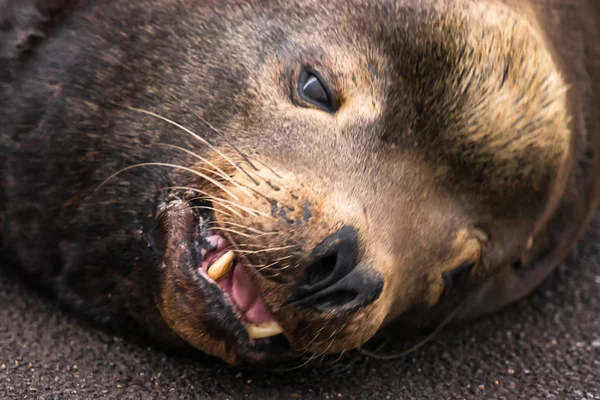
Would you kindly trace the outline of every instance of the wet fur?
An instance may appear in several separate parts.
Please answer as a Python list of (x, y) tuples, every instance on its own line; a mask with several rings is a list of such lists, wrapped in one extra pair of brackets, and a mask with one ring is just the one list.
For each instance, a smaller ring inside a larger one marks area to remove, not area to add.
[[(121, 170), (140, 163), (170, 163), (200, 170), (207, 165), (174, 145), (208, 159), (232, 178), (224, 179), (209, 169), (243, 205), (260, 212), (216, 216), (220, 224), (235, 223), (278, 236), (230, 234), (237, 244), (262, 248), (294, 247), (273, 253), (290, 259), (254, 273), (253, 278), (294, 346), (318, 354), (357, 347), (394, 317), (416, 326), (434, 325), (461, 298), (472, 296), (461, 317), (466, 319), (492, 311), (529, 293), (567, 254), (584, 229), (595, 206), (598, 178), (600, 67), (599, 9), (592, 1), (510, 1), (336, 2), (241, 2), (168, 0), (156, 1), (31, 1), (0, 0), (0, 239), (6, 256), (17, 262), (22, 276), (49, 288), (64, 304), (104, 325), (138, 326), (162, 343), (179, 348), (188, 343), (234, 363), (226, 331), (211, 334), (217, 304), (194, 297), (198, 278), (163, 266), (163, 256), (149, 247), (149, 234), (166, 186), (176, 185), (203, 189), (220, 198), (233, 199), (220, 188), (195, 175), (172, 168), (150, 167)], [(361, 268), (382, 274), (386, 283), (383, 297), (356, 315), (326, 316), (289, 304), (290, 287), (301, 278), (313, 247), (346, 223), (362, 231)], [(296, 106), (290, 83), (296, 80), (300, 62), (333, 72), (326, 76), (344, 102), (334, 123), (329, 115)], [(467, 285), (449, 289), (443, 275), (470, 262), (478, 263)], [(227, 154), (242, 169), (237, 169), (171, 121), (193, 130)], [(247, 256), (249, 264), (267, 267), (274, 257), (258, 254)], [(176, 209), (166, 223), (167, 230), (180, 220)], [(357, 25), (370, 41), (353, 36)], [(248, 197), (239, 185), (259, 193)]]

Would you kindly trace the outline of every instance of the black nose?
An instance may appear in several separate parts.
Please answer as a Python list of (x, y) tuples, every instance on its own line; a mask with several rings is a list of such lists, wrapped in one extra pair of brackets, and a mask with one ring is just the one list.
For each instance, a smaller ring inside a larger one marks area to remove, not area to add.
[(367, 269), (357, 269), (358, 255), (358, 237), (355, 229), (346, 225), (334, 234), (328, 237), (319, 245), (315, 248), (312, 254), (312, 262), (307, 268), (303, 276), (293, 291), (294, 303), (301, 306), (311, 308), (320, 312), (335, 312), (350, 313), (370, 303), (379, 296), (383, 288), (383, 281), (375, 271)]

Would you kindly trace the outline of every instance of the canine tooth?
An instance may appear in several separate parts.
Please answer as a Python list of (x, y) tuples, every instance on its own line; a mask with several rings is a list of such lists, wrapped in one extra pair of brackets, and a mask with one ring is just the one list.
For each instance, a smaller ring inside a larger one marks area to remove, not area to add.
[(208, 269), (207, 273), (210, 278), (216, 281), (222, 278), (228, 274), (231, 270), (235, 259), (235, 252), (230, 250), (213, 263)]
[(533, 237), (529, 237), (529, 238), (526, 245), (526, 249), (528, 250), (532, 248), (534, 243), (534, 241)]
[(258, 339), (265, 338), (277, 335), (283, 332), (282, 328), (277, 322), (273, 321), (269, 321), (261, 324), (248, 324), (247, 329), (250, 338), (254, 339)]

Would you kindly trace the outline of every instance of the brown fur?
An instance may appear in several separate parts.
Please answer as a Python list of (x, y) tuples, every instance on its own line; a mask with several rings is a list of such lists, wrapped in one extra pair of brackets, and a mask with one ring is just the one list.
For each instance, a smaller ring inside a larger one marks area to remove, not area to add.
[[(228, 311), (221, 295), (183, 266), (193, 256), (183, 245), (194, 231), (193, 214), (185, 201), (197, 196), (211, 201), (216, 221), (241, 253), (252, 278), (295, 352), (317, 355), (357, 348), (393, 319), (415, 327), (435, 325), (465, 298), (459, 317), (466, 320), (495, 310), (528, 295), (561, 261), (578, 240), (595, 208), (598, 185), (600, 66), (599, 7), (591, 0), (450, 0), (217, 1), (166, 0), (149, 2), (114, 0), (99, 8), (88, 1), (64, 1), (73, 10), (48, 29), (47, 39), (25, 41), (32, 49), (3, 56), (12, 74), (4, 79), (0, 101), (1, 149), (0, 223), (4, 226), (2, 240), (29, 276), (50, 286), (64, 302), (108, 324), (126, 316), (162, 342), (178, 347), (186, 343), (232, 363), (264, 358), (256, 348), (243, 348), (246, 339), (236, 320), (215, 324)], [(359, 231), (359, 270), (383, 277), (384, 289), (375, 301), (352, 313), (322, 313), (296, 305), (292, 289), (312, 262), (311, 251), (328, 236), (348, 224)], [(295, 87), (302, 66), (315, 68), (329, 84), (341, 108), (333, 115), (311, 107), (299, 100)], [(164, 256), (154, 255), (146, 245), (146, 220), (155, 220), (164, 232)], [(0, 37), (8, 49), (33, 35), (14, 23), (15, 34)], [(446, 278), (462, 266), (474, 264), (467, 277), (453, 288)], [(4, 0), (5, 15), (20, 15), (18, 0)]]

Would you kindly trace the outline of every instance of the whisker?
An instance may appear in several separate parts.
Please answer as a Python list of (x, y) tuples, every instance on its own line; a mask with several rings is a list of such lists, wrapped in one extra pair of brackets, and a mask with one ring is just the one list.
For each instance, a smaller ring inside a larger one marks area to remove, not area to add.
[(359, 348), (360, 353), (369, 357), (380, 360), (391, 360), (407, 356), (420, 348), (431, 341), (443, 328), (447, 326), (463, 307), (467, 300), (462, 301), (440, 324), (432, 333), (427, 336), (422, 340), (413, 346), (406, 350), (396, 354), (388, 355), (379, 355), (364, 349), (363, 347)]
[(278, 174), (277, 173), (277, 172), (263, 162), (259, 160), (256, 160), (256, 162), (261, 164), (271, 172), (272, 172), (277, 178), (282, 179), (284, 178)]
[(323, 360), (327, 357), (327, 353), (334, 343), (335, 342), (335, 338), (336, 337), (332, 338), (330, 343), (328, 347), (319, 355), (320, 361), (319, 359), (319, 364), (322, 364)]
[(256, 214), (253, 216), (261, 216), (272, 219), (276, 218), (269, 214), (244, 206), (241, 205), (229, 200), (221, 199), (221, 200), (230, 204), (235, 207), (237, 207), (244, 211), (245, 211), (249, 214)]
[[(244, 237), (249, 238), (256, 236), (254, 235), (246, 234), (238, 231), (236, 230), (225, 228), (219, 228), (220, 231), (224, 231), (239, 235)], [(234, 249), (233, 251), (235, 251)]]
[[(192, 109), (186, 104), (186, 108), (191, 112), (199, 119), (204, 123), (213, 131), (219, 135), (220, 137), (224, 139), (226, 143), (234, 149), (253, 169), (258, 170), (245, 154), (242, 152), (234, 145), (216, 128), (211, 124), (202, 116)], [(254, 183), (258, 185), (258, 182), (254, 181), (253, 178), (246, 173), (250, 179), (252, 179)]]
[(273, 199), (255, 189), (251, 188), (247, 188), (251, 191), (265, 200), (270, 203)]
[[(313, 360), (317, 360), (326, 354), (327, 352), (331, 347), (335, 341), (335, 338), (334, 338), (330, 340), (332, 341), (331, 342), (327, 348), (322, 352), (317, 355), (318, 354), (314, 354), (309, 360), (309, 362)], [(334, 331), (334, 334), (338, 333), (336, 332), (338, 331)], [(325, 343), (326, 341), (322, 342)], [(331, 339), (331, 336), (330, 337)]]
[[(186, 104), (186, 107), (199, 119), (204, 123), (213, 131), (223, 138), (227, 144), (231, 147), (241, 156), (243, 160), (247, 162), (255, 171), (260, 171), (252, 162), (248, 156), (239, 150), (234, 144), (229, 141), (221, 131), (216, 128), (211, 124), (202, 116), (192, 109)], [(256, 160), (271, 172), (279, 179), (283, 179), (275, 170), (259, 160)], [(252, 177), (248, 172), (242, 169), (242, 170), (254, 184), (258, 186), (259, 182)], [(269, 200), (268, 198), (259, 192), (250, 188), (248, 189), (252, 190), (257, 194)], [(257, 174), (254, 174), (263, 180), (265, 179)]]
[(221, 200), (219, 199), (214, 198), (210, 200), (214, 205), (215, 203), (218, 205), (225, 208), (230, 211), (235, 215), (240, 218), (244, 218), (244, 216), (237, 211), (233, 209), (233, 208), (226, 204), (223, 204)]
[(228, 175), (218, 167), (206, 159), (191, 151), (182, 147), (165, 143), (157, 143), (154, 145), (168, 147), (176, 149), (191, 155), (207, 164), (213, 168), (212, 170), (205, 167), (201, 167), (203, 170), (216, 173), (218, 176), (226, 180), (231, 180), (231, 177)]
[(218, 187), (226, 193), (234, 198), (239, 201), (240, 200), (234, 193), (230, 192), (227, 188), (217, 181), (202, 173), (193, 169), (186, 167), (168, 163), (151, 162), (149, 163), (142, 163), (123, 168), (115, 173), (111, 175), (102, 182), (94, 191), (98, 190), (102, 187), (111, 179), (122, 173), (132, 169), (151, 166), (159, 166), (168, 167), (184, 171), (189, 172), (206, 180), (212, 183)]
[(157, 143), (157, 145), (173, 148), (179, 150), (188, 154), (206, 163), (212, 167), (217, 171), (219, 176), (235, 185), (237, 188), (256, 201), (256, 198), (251, 194), (249, 190), (241, 185), (237, 182), (230, 176), (217, 166), (208, 160), (193, 152), (189, 150), (182, 147), (165, 143)]
[[(211, 202), (212, 204), (216, 204), (225, 208), (232, 212), (232, 213), (240, 218), (244, 218), (244, 216), (235, 210), (231, 207), (227, 205), (222, 203), (222, 199), (219, 198), (211, 195), (207, 193), (206, 195)], [(207, 200), (207, 197), (197, 197), (193, 198), (188, 200), (188, 201), (199, 200)]]
[(319, 342), (315, 342), (316, 345), (319, 345), (324, 344), (330, 340), (332, 338), (338, 333), (345, 328), (345, 325), (340, 328), (336, 330), (334, 330), (328, 338), (324, 340)]
[(249, 244), (241, 243), (237, 245), (239, 246), (237, 247), (247, 247), (260, 248), (264, 248), (264, 245), (256, 244)]
[[(279, 369), (276, 371), (283, 372), (287, 372), (299, 369), (307, 365), (312, 361), (313, 361), (317, 355), (313, 354), (303, 363), (295, 367), (294, 367), (287, 369)], [(326, 325), (323, 325), (315, 335), (309, 344), (305, 346), (302, 353), (300, 354), (303, 355), (307, 353), (307, 351), (308, 347), (317, 339), (321, 332), (325, 329)]]
[(225, 224), (233, 226), (240, 228), (246, 229), (252, 232), (264, 235), (271, 235), (276, 234), (278, 233), (273, 231), (269, 232), (265, 232), (248, 226), (228, 221), (224, 221), (216, 222), (216, 221), (211, 223), (218, 225)]
[[(287, 265), (278, 269), (278, 271), (283, 271), (287, 269), (292, 267), (292, 265), (291, 264), (287, 264)], [(293, 267), (294, 269), (298, 269), (299, 268), (299, 264), (295, 264)], [(291, 255), (290, 257), (292, 257)]]
[[(220, 197), (217, 197), (201, 189), (198, 189), (187, 186), (169, 186), (164, 189), (187, 190), (201, 194), (207, 197), (212, 200), (221, 202), (225, 202), (246, 212), (254, 217), (260, 216), (273, 219), (276, 218), (271, 215), (267, 214), (255, 209), (243, 206), (233, 201), (224, 199)], [(236, 213), (241, 219), (242, 216)], [(224, 207), (226, 205), (220, 204)], [(198, 199), (202, 199), (199, 196)]]
[(272, 279), (276, 277), (281, 276), (281, 274), (279, 273), (274, 273), (276, 274), (263, 275), (268, 279)]
[(346, 352), (346, 350), (343, 350), (337, 358), (332, 362), (326, 365), (328, 366), (332, 366), (338, 363), (342, 358)]
[(137, 108), (125, 105), (124, 107), (133, 111), (141, 113), (152, 116), (156, 118), (164, 121), (182, 130), (201, 142), (205, 144), (233, 166), (241, 172), (245, 173), (245, 171), (240, 168), (237, 163), (236, 163), (220, 151), (209, 142), (205, 139), (196, 133), (185, 127), (165, 117), (150, 111)]
[[(259, 272), (265, 269), (272, 267), (277, 264), (279, 261), (278, 259), (270, 264), (266, 265), (262, 264), (263, 265), (253, 265), (253, 267), (258, 268), (256, 272)], [(292, 266), (289, 264), (284, 267), (276, 269), (277, 273), (275, 274), (270, 276), (270, 277), (279, 276), (281, 272)], [(290, 258), (291, 256), (283, 258)]]
[(273, 371), (280, 372), (289, 372), (300, 369), (304, 367), (308, 364), (314, 359), (311, 357), (305, 362), (297, 366), (290, 368), (284, 368), (276, 369)]
[(215, 207), (201, 206), (192, 206), (188, 208), (191, 209), (204, 209), (209, 210), (220, 213), (224, 215), (229, 217), (233, 217), (231, 214), (227, 213), (222, 210), (214, 208)]
[[(226, 202), (241, 209), (243, 207), (234, 202), (229, 201), (219, 197), (217, 197), (202, 190), (189, 187), (181, 186), (171, 186), (166, 189), (172, 189), (187, 190), (196, 192), (205, 196), (212, 201), (226, 208), (239, 217), (243, 219), (243, 216), (222, 202)], [(252, 215), (252, 214), (247, 211), (242, 209), (242, 211), (246, 211), (248, 214)], [(194, 199), (203, 199), (203, 197), (198, 197)]]
[(222, 202), (225, 202), (242, 210), (246, 212), (251, 215), (253, 214), (257, 214), (252, 216), (262, 216), (273, 219), (274, 217), (270, 215), (254, 209), (247, 207), (241, 205), (235, 202), (225, 199), (216, 197), (202, 190), (189, 187), (181, 186), (171, 186), (170, 189), (190, 190), (204, 195), (212, 199), (217, 199)]
[[(277, 233), (258, 233), (248, 228), (243, 228), (242, 226), (242, 229), (246, 229), (251, 233), (245, 234), (249, 237), (260, 237), (272, 235)], [(223, 227), (222, 226), (222, 222), (213, 222), (209, 224), (218, 230), (228, 231), (228, 229)], [(233, 228), (229, 228), (232, 232), (240, 232), (238, 231), (231, 230)], [(252, 233), (253, 235), (249, 234)]]
[(265, 252), (272, 252), (284, 250), (295, 247), (297, 247), (293, 245), (288, 245), (290, 246), (277, 247), (252, 251), (250, 250), (233, 250), (235, 251), (244, 254), (253, 254)]
[(317, 332), (311, 341), (306, 345), (303, 348), (304, 351), (307, 351), (308, 347), (310, 347), (320, 335), (322, 332), (326, 327), (326, 325), (323, 325)]
[(272, 263), (267, 265), (262, 265), (258, 267), (261, 267), (255, 270), (258, 272), (260, 272), (271, 267), (276, 264), (277, 264), (277, 261), (276, 261)]

